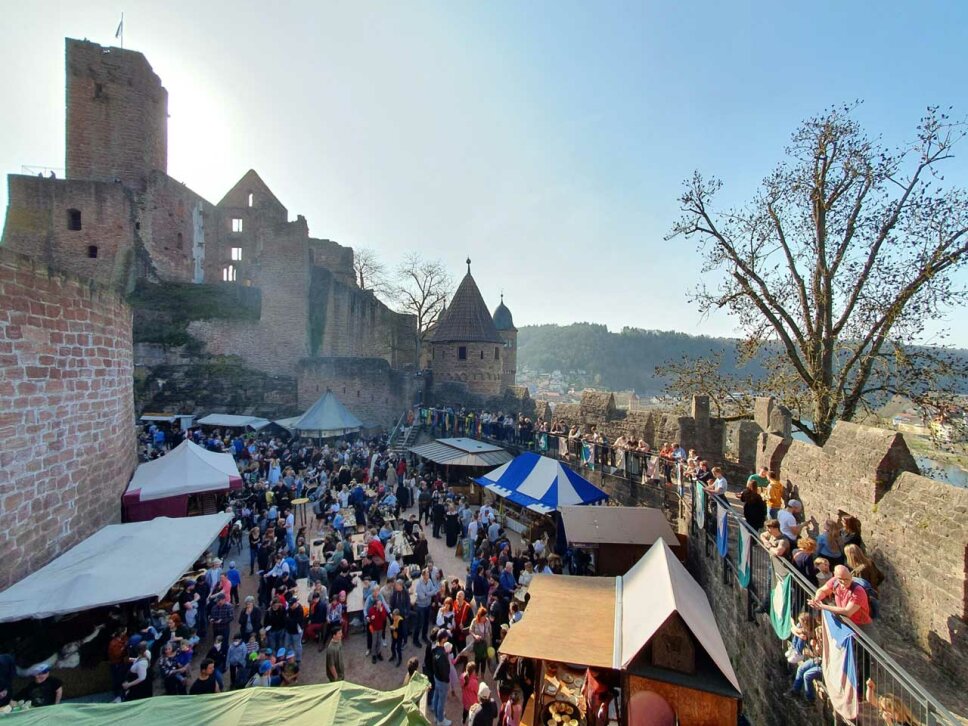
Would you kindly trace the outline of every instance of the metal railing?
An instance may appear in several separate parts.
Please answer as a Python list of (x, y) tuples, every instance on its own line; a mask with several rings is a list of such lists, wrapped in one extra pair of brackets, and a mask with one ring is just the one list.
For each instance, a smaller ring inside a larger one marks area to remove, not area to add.
[[(750, 578), (747, 588), (747, 618), (751, 623), (760, 614), (768, 612), (773, 583), (788, 574), (792, 576), (791, 601), (791, 615), (795, 620), (801, 612), (810, 612), (818, 622), (818, 612), (808, 606), (817, 588), (801, 571), (785, 560), (770, 556), (757, 533), (725, 499), (716, 495), (707, 495), (704, 525), (700, 530), (695, 516), (690, 517), (690, 535), (706, 557), (719, 557), (722, 563), (721, 579), (728, 586), (742, 587), (738, 581), (739, 543), (740, 531), (745, 530), (750, 536)], [(854, 633), (854, 653), (859, 685), (860, 710), (857, 719), (842, 721), (860, 726), (873, 726), (884, 723), (877, 704), (864, 701), (867, 681), (873, 681), (877, 697), (890, 696), (895, 704), (899, 702), (919, 724), (956, 726), (962, 723), (954, 715), (888, 654), (862, 629), (846, 618), (840, 618)], [(725, 506), (728, 550), (721, 558), (717, 548), (717, 528), (716, 503)], [(689, 501), (689, 512), (695, 505), (695, 486), (689, 484), (683, 488), (684, 500)], [(830, 703), (817, 700), (826, 711)]]
[[(750, 552), (750, 578), (746, 588), (746, 618), (752, 624), (760, 614), (768, 612), (773, 578), (790, 574), (794, 585), (791, 589), (791, 613), (795, 619), (799, 613), (810, 610), (808, 603), (817, 589), (807, 577), (786, 561), (771, 557), (756, 532), (726, 500), (717, 496), (707, 496), (708, 507), (701, 532), (693, 515), (695, 483), (686, 477), (682, 463), (651, 452), (624, 451), (608, 444), (594, 444), (583, 459), (579, 449), (582, 440), (538, 432), (523, 436), (515, 429), (482, 426), (477, 415), (462, 416), (439, 409), (421, 408), (417, 423), (427, 426), (434, 436), (469, 436), (521, 451), (531, 451), (566, 462), (575, 469), (597, 472), (604, 482), (627, 487), (632, 501), (652, 498), (650, 504), (689, 517), (692, 546), (707, 557), (719, 555), (716, 545), (716, 501), (726, 507), (728, 551), (721, 559), (723, 584), (742, 588), (738, 580), (738, 543), (741, 529), (748, 531), (753, 546)], [(861, 629), (848, 620), (842, 619), (854, 631), (855, 653), (860, 685), (860, 711), (856, 720), (840, 720), (858, 726), (873, 726), (884, 723), (879, 707), (865, 701), (866, 681), (873, 681), (877, 696), (893, 696), (922, 726), (963, 726), (956, 717)], [(827, 701), (822, 701), (828, 716), (835, 720)], [(559, 442), (562, 438), (568, 443), (563, 447)], [(651, 469), (652, 477), (644, 475)]]
[(47, 178), (55, 178), (64, 179), (66, 176), (65, 169), (56, 167), (29, 165), (22, 165), (21, 170), (22, 175), (39, 176)]

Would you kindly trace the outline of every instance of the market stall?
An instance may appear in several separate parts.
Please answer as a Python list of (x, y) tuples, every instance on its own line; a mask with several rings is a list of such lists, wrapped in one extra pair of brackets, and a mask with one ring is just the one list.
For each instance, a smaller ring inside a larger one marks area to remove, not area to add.
[(209, 514), (217, 510), (217, 496), (242, 487), (243, 481), (233, 456), (209, 451), (186, 439), (175, 448), (160, 458), (139, 465), (122, 498), (124, 521), (143, 521), (158, 517), (185, 517), (194, 512), (205, 513), (205, 497), (209, 499)]
[(195, 564), (232, 517), (226, 513), (203, 517), (175, 518), (160, 517), (146, 522), (108, 525), (40, 569), (0, 593), (0, 644), (4, 652), (15, 653), (18, 668), (27, 673), (41, 662), (51, 666), (53, 675), (71, 685), (66, 695), (72, 697), (105, 690), (110, 687), (106, 659), (108, 642), (122, 614), (163, 599), (188, 571), (196, 575)]
[[(714, 616), (705, 594), (661, 538), (625, 575), (613, 578), (536, 575), (530, 585), (530, 603), (521, 621), (512, 627), (499, 647), (502, 654), (536, 661), (535, 695), (529, 702), (521, 726), (535, 726), (552, 722), (584, 725), (598, 712), (613, 713), (615, 724), (652, 724), (656, 715), (666, 711), (678, 725), (735, 726), (739, 715), (741, 693)], [(562, 603), (573, 603), (582, 610), (580, 615)]]
[(409, 452), (431, 463), (443, 481), (447, 482), (458, 495), (466, 497), (469, 502), (480, 505), (479, 488), (474, 486), (474, 478), (485, 471), (509, 462), (513, 457), (505, 450), (492, 444), (465, 437), (440, 439), (410, 448)]
[(659, 540), (664, 541), (682, 562), (685, 555), (685, 548), (673, 531), (663, 511), (655, 508), (610, 506), (604, 507), (568, 506), (559, 507), (562, 523), (568, 546), (585, 550), (590, 554), (595, 574), (613, 576), (625, 574)]
[(475, 480), (481, 486), (497, 495), (505, 503), (509, 505), (505, 523), (506, 527), (532, 540), (536, 539), (536, 530), (544, 529), (543, 524), (553, 532), (555, 524), (535, 518), (534, 514), (546, 516), (558, 511), (561, 506), (599, 504), (608, 499), (608, 495), (562, 462), (527, 452)]
[(254, 416), (213, 413), (199, 419), (197, 423), (202, 426), (209, 427), (243, 429), (253, 431), (259, 431), (269, 424), (269, 420)]
[(325, 439), (345, 437), (359, 432), (363, 427), (363, 423), (347, 409), (332, 391), (327, 390), (325, 394), (319, 399), (301, 416), (295, 420), (287, 419), (276, 422), (290, 430), (297, 436), (313, 439)]

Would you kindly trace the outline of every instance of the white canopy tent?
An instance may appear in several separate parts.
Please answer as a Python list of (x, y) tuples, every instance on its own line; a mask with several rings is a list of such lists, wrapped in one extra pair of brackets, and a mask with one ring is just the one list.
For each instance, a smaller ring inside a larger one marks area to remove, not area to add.
[(160, 458), (140, 464), (136, 470), (122, 498), (128, 520), (150, 519), (154, 516), (185, 516), (187, 512), (187, 499), (189, 495), (213, 492), (225, 492), (242, 486), (242, 479), (234, 458), (231, 454), (211, 452), (186, 439), (175, 448)]
[(149, 521), (107, 526), (42, 568), (0, 593), (0, 623), (32, 618), (38, 619), (149, 598), (160, 598), (188, 571), (232, 517), (226, 513), (205, 516), (173, 519), (161, 517)]
[(269, 424), (269, 420), (260, 417), (214, 413), (206, 416), (198, 420), (198, 424), (206, 426), (229, 428), (247, 428), (257, 431)]

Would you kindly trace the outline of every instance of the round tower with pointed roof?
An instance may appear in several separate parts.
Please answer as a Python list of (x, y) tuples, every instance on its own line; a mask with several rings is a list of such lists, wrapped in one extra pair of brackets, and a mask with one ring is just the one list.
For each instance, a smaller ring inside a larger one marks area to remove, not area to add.
[(435, 384), (448, 382), (464, 385), (471, 394), (483, 397), (499, 396), (503, 393), (505, 340), (488, 310), (470, 270), (471, 261), (468, 257), (466, 274), (458, 287), (445, 312), (441, 317), (431, 338), (431, 366)]
[(504, 341), (504, 349), (502, 353), (502, 372), (501, 393), (515, 385), (516, 375), (517, 329), (514, 325), (511, 311), (505, 306), (502, 292), (500, 303), (493, 313), (493, 320), (496, 328)]

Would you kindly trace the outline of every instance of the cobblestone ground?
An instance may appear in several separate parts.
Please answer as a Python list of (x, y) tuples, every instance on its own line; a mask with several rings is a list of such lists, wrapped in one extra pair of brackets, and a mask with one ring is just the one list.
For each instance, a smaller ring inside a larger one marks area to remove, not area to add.
[[(403, 650), (403, 664), (398, 667), (389, 662), (389, 646), (383, 650), (384, 661), (373, 664), (370, 657), (366, 657), (366, 637), (364, 632), (352, 632), (344, 641), (343, 650), (346, 680), (380, 690), (391, 690), (402, 685), (406, 672), (406, 662), (411, 657), (419, 657), (422, 667), (425, 649), (423, 645), (415, 647), (410, 639)], [(444, 538), (434, 539), (428, 526), (427, 531), (430, 557), (448, 577), (460, 577), (462, 582), (466, 574), (467, 563), (455, 556), (455, 549), (446, 547)], [(325, 653), (319, 652), (317, 644), (307, 643), (304, 648), (299, 678), (300, 685), (327, 682), (325, 671)], [(249, 555), (246, 548), (240, 553), (233, 551), (226, 559), (226, 563), (234, 560), (243, 577), (240, 593), (242, 600), (248, 594), (257, 595), (257, 577), (248, 576)], [(460, 723), (462, 708), (459, 697), (452, 695), (448, 697), (446, 716), (456, 724)], [(211, 634), (197, 651), (204, 655), (211, 643)], [(489, 673), (484, 679), (496, 694), (493, 680)], [(521, 543), (516, 534), (511, 533), (512, 545), (516, 547)], [(435, 723), (431, 714), (429, 720)]]

